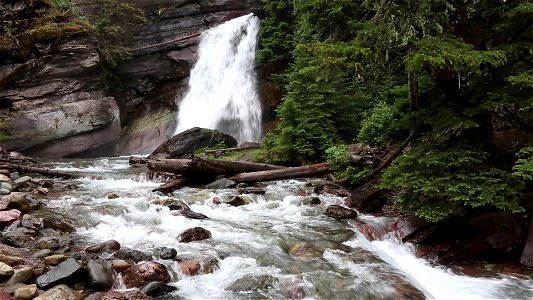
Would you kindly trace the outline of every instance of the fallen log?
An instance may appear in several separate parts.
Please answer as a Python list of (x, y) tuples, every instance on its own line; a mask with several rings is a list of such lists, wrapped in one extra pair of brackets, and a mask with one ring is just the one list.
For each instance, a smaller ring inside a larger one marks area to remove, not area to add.
[(26, 172), (31, 173), (35, 173), (47, 176), (65, 178), (67, 179), (72, 178), (78, 178), (83, 176), (78, 174), (65, 172), (46, 168), (38, 167), (32, 167), (28, 166), (9, 163), (0, 163), (0, 169), (7, 169), (13, 171)]
[(259, 163), (236, 161), (229, 161), (217, 159), (196, 158), (192, 159), (174, 159), (152, 160), (148, 160), (148, 167), (151, 171), (164, 172), (169, 172), (174, 174), (189, 175), (200, 174), (223, 175), (230, 175), (247, 172), (251, 172), (281, 169), (287, 169), (286, 167)]
[(248, 187), (244, 188), (238, 188), (237, 191), (238, 193), (243, 194), (265, 194), (265, 189), (260, 187)]
[(229, 148), (217, 149), (205, 150), (205, 153), (208, 154), (216, 154), (220, 153), (220, 154), (228, 152), (242, 151), (247, 150), (260, 148), (260, 145), (252, 145), (254, 146), (237, 147)]
[(301, 178), (316, 177), (324, 175), (330, 173), (330, 165), (327, 163), (320, 163), (312, 165), (272, 170), (237, 174), (228, 178), (238, 183), (245, 183), (267, 181), (288, 179), (297, 178)]
[(152, 190), (154, 192), (158, 191), (164, 193), (170, 193), (186, 185), (189, 181), (189, 179), (185, 178), (180, 178), (178, 179), (174, 179), (162, 185), (156, 189)]

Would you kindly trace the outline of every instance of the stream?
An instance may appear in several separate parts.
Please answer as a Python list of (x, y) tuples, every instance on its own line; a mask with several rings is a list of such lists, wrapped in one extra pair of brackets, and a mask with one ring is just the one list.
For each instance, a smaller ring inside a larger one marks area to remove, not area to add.
[[(214, 271), (194, 276), (183, 275), (176, 261), (155, 259), (166, 266), (171, 274), (171, 284), (178, 288), (172, 299), (415, 299), (533, 299), (533, 280), (518, 276), (472, 277), (456, 274), (444, 267), (416, 257), (413, 246), (401, 244), (392, 239), (368, 241), (351, 222), (338, 221), (322, 214), (328, 205), (344, 203), (341, 197), (313, 194), (313, 186), (320, 183), (320, 179), (290, 180), (266, 183), (266, 194), (249, 196), (251, 204), (236, 207), (214, 201), (236, 194), (235, 189), (219, 189), (183, 188), (174, 192), (173, 197), (187, 203), (193, 211), (206, 215), (208, 219), (198, 220), (172, 215), (168, 207), (152, 203), (157, 199), (166, 197), (151, 191), (162, 183), (148, 179), (144, 169), (130, 168), (126, 157), (86, 160), (66, 160), (47, 162), (48, 166), (61, 170), (86, 174), (85, 178), (68, 181), (79, 185), (78, 189), (64, 192), (47, 202), (48, 206), (66, 215), (72, 220), (83, 243), (90, 244), (115, 239), (122, 245), (151, 254), (158, 247), (176, 248), (179, 258), (187, 259), (192, 258), (215, 262)], [(229, 292), (228, 287), (235, 281), (246, 276), (270, 279), (272, 288), (258, 289), (252, 288), (246, 292)], [(212, 239), (188, 243), (179, 243), (177, 237), (185, 229), (200, 226), (212, 232)], [(360, 214), (359, 219), (378, 227), (387, 225), (392, 220)], [(321, 199), (321, 204), (316, 206), (303, 205), (303, 200), (311, 195)], [(111, 192), (118, 194), (119, 198), (109, 200), (105, 195)]]

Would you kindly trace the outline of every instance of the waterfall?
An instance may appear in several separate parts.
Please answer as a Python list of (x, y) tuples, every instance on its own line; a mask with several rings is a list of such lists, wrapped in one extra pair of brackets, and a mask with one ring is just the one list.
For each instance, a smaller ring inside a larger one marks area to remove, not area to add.
[(255, 56), (259, 26), (259, 20), (252, 13), (229, 21), (203, 33), (199, 48), (199, 57), (190, 75), (188, 92), (179, 105), (176, 134), (193, 127), (201, 127), (219, 130), (235, 137), (239, 143), (245, 141), (259, 142), (261, 135), (261, 106), (255, 86)]

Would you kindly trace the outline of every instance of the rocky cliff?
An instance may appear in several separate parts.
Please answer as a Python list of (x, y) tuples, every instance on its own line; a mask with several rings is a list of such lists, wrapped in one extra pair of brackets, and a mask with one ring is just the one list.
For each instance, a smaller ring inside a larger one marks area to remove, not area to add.
[[(149, 20), (147, 24), (128, 28), (132, 37), (128, 42), (129, 58), (112, 70), (106, 69), (104, 74), (97, 40), (93, 31), (76, 27), (77, 29), (31, 40), (24, 56), (17, 46), (24, 35), (28, 35), (28, 28), (24, 33), (10, 32), (0, 42), (0, 127), (0, 145), (8, 149), (21, 151), (27, 154), (50, 157), (126, 154), (148, 152), (173, 135), (177, 103), (187, 87), (189, 72), (194, 62), (200, 32), (229, 19), (261, 10), (260, 0), (222, 0), (212, 1), (166, 0), (153, 1), (129, 0), (127, 2), (144, 10)], [(27, 23), (43, 17), (46, 11), (54, 8), (49, 1), (8, 1), (0, 7), (4, 22)], [(74, 5), (87, 15), (98, 14), (102, 2), (98, 0), (74, 0)], [(51, 22), (61, 29), (74, 21), (68, 19), (60, 20), (52, 19), (43, 21), (46, 28)]]

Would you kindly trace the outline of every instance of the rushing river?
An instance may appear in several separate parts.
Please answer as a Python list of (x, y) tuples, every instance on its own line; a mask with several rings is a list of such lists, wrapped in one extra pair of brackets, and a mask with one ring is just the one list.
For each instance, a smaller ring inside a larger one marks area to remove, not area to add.
[[(127, 158), (105, 158), (94, 160), (75, 160), (49, 163), (57, 169), (87, 173), (87, 178), (72, 180), (80, 189), (67, 192), (49, 202), (49, 206), (65, 213), (76, 223), (78, 233), (87, 244), (114, 239), (124, 246), (150, 253), (157, 247), (168, 247), (176, 249), (180, 258), (208, 258), (219, 262), (214, 272), (192, 276), (183, 275), (175, 261), (155, 259), (166, 265), (172, 276), (172, 284), (179, 288), (171, 299), (311, 299), (410, 299), (418, 294), (428, 299), (533, 299), (533, 280), (506, 276), (476, 278), (459, 275), (414, 256), (414, 249), (408, 245), (400, 245), (393, 240), (369, 241), (349, 222), (342, 222), (322, 215), (325, 207), (332, 204), (342, 204), (342, 197), (313, 194), (313, 186), (318, 180), (293, 180), (267, 183), (265, 195), (248, 195), (253, 203), (237, 207), (218, 203), (213, 198), (234, 194), (232, 189), (214, 190), (195, 188), (183, 188), (173, 193), (173, 197), (185, 201), (193, 211), (206, 215), (210, 219), (198, 220), (172, 215), (168, 208), (152, 203), (154, 199), (166, 197), (151, 191), (161, 183), (148, 180), (142, 169), (129, 168)], [(275, 279), (274, 288), (247, 292), (231, 292), (226, 289), (234, 281), (247, 275), (259, 276), (266, 274)], [(200, 225), (212, 232), (212, 239), (189, 243), (179, 243), (177, 237), (183, 230)], [(391, 221), (361, 214), (358, 218), (377, 226)], [(322, 203), (318, 206), (303, 205), (301, 200), (310, 195), (319, 197)], [(109, 199), (104, 196), (111, 191), (118, 194), (119, 198)]]

